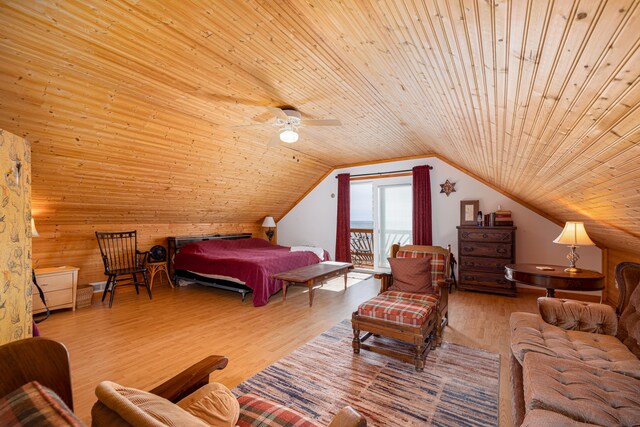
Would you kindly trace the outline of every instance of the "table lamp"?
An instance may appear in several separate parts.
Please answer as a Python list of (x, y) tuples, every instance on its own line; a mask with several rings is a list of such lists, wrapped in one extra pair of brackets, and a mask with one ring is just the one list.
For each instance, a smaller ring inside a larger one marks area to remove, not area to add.
[(266, 216), (262, 224), (262, 227), (268, 228), (268, 229), (265, 233), (270, 241), (270, 243), (272, 239), (274, 234), (274, 229), (276, 226), (276, 224), (272, 216)]
[(576, 252), (576, 246), (594, 246), (595, 244), (589, 237), (585, 229), (583, 222), (571, 221), (567, 221), (561, 233), (553, 242), (555, 243), (568, 245), (570, 248), (570, 253), (566, 256), (570, 263), (570, 266), (564, 270), (565, 272), (574, 273), (580, 272), (582, 270), (576, 267), (576, 263), (580, 256)]

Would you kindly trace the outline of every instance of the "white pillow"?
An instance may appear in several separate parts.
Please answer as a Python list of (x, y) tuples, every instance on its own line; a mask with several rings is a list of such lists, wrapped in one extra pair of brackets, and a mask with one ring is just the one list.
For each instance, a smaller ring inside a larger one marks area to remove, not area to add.
[(311, 246), (292, 246), (290, 249), (291, 252), (305, 251), (309, 251), (314, 253), (322, 261), (324, 261), (324, 251), (322, 248)]

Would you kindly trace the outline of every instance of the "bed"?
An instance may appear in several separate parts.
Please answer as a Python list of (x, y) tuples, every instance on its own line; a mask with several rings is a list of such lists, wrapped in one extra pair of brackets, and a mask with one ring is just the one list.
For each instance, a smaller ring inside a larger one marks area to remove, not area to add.
[(179, 281), (181, 277), (197, 281), (202, 284), (237, 290), (243, 293), (252, 292), (253, 306), (266, 306), (270, 296), (280, 291), (282, 287), (281, 281), (271, 278), (275, 274), (328, 260), (330, 256), (326, 251), (322, 251), (323, 259), (313, 252), (309, 250), (292, 251), (290, 247), (273, 245), (262, 239), (250, 237), (230, 240), (220, 239), (197, 241), (177, 249), (173, 262), (175, 270), (175, 276)]

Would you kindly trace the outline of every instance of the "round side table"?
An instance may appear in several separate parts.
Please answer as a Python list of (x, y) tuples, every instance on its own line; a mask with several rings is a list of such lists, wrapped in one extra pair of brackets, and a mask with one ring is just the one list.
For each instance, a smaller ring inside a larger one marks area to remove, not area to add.
[(161, 285), (162, 283), (162, 273), (164, 273), (171, 287), (174, 288), (174, 285), (171, 280), (168, 271), (167, 263), (166, 261), (162, 262), (153, 262), (147, 263), (147, 267), (149, 274), (149, 286), (152, 290), (154, 278), (159, 272), (160, 274)]
[(555, 290), (590, 291), (602, 290), (604, 287), (604, 275), (598, 272), (589, 270), (582, 270), (576, 273), (570, 273), (564, 271), (565, 266), (528, 264), (510, 264), (505, 267), (505, 276), (507, 280), (519, 282), (538, 287), (546, 288), (547, 292), (546, 297), (555, 297)]

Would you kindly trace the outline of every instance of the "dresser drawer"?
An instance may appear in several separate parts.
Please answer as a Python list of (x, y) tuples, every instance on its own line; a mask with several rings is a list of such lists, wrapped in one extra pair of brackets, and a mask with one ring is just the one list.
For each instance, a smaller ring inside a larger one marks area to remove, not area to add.
[[(72, 307), (73, 301), (72, 289), (64, 289), (62, 290), (52, 291), (45, 294), (46, 302), (50, 309), (61, 308), (60, 306)], [(44, 305), (36, 288), (33, 285), (32, 289), (33, 293), (33, 311), (34, 313), (45, 310)]]
[(484, 286), (496, 288), (503, 288), (507, 289), (512, 287), (512, 283), (505, 278), (504, 274), (480, 272), (476, 272), (460, 271), (460, 280), (469, 285)]
[(38, 285), (42, 288), (43, 292), (47, 292), (59, 290), (73, 288), (73, 278), (72, 273), (68, 272), (64, 272), (57, 274), (37, 275), (37, 279)]
[(492, 243), (465, 242), (461, 242), (460, 253), (460, 257), (466, 256), (481, 257), (489, 257), (511, 259), (512, 257), (512, 244)]
[(62, 289), (68, 289), (73, 287), (73, 277), (70, 273), (65, 272), (58, 274), (36, 275), (36, 278), (43, 292), (56, 291)]
[(511, 263), (510, 259), (471, 257), (461, 256), (459, 263), (460, 270), (482, 271), (500, 273), (504, 274), (505, 266)]
[(504, 230), (486, 229), (481, 227), (473, 229), (464, 229), (460, 231), (460, 241), (481, 242), (500, 242), (511, 243), (513, 239), (513, 233), (511, 229)]

